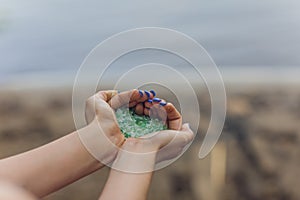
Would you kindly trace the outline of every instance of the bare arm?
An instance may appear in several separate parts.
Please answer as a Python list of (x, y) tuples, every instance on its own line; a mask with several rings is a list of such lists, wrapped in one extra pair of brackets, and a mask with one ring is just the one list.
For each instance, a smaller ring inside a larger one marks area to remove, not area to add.
[[(103, 165), (89, 154), (80, 141), (77, 132), (75, 132), (48, 144), (38, 148), (15, 156), (0, 160), (0, 178), (3, 179), (8, 180), (22, 186), (37, 196), (42, 197), (67, 185), (101, 168)], [(88, 131), (86, 127), (79, 131)]]
[(142, 139), (140, 138), (130, 138), (125, 142), (114, 163), (107, 182), (99, 200), (108, 200), (112, 199), (117, 200), (146, 200), (148, 191), (156, 162), (157, 163), (177, 157), (182, 151), (184, 147), (192, 141), (193, 137), (193, 133), (187, 124), (184, 124), (180, 131), (169, 130), (160, 132), (152, 137)]
[(123, 172), (112, 169), (110, 173), (109, 178), (106, 184), (102, 194), (99, 200), (112, 200), (110, 199), (119, 200), (145, 200), (147, 197), (148, 190), (151, 182), (152, 172), (137, 174)]
[(148, 145), (141, 140), (131, 138), (126, 141), (122, 147), (122, 151), (119, 152), (114, 162), (108, 179), (99, 200), (108, 200), (112, 199), (117, 200), (145, 200), (147, 197), (148, 190), (150, 186), (151, 180), (153, 173), (156, 157), (156, 153), (151, 154), (142, 156), (138, 153), (146, 152), (147, 150), (154, 151), (156, 147)]
[(11, 183), (5, 182), (6, 181), (1, 181), (0, 184), (0, 199), (7, 200), (14, 200), (18, 199), (25, 200), (37, 200), (33, 195), (23, 189), (24, 188), (18, 187), (18, 186)]
[[(109, 162), (113, 161), (116, 155), (118, 150), (115, 146), (120, 146), (124, 142), (124, 137), (121, 133), (115, 120), (114, 113), (111, 108), (111, 104), (112, 97), (116, 97), (113, 106), (117, 107), (129, 102), (143, 101), (147, 99), (146, 95), (141, 96), (137, 90), (128, 91), (119, 94), (112, 89), (107, 91), (101, 91), (90, 98), (87, 102), (87, 108), (86, 115), (89, 125), (79, 130), (48, 144), (38, 148), (6, 159), (0, 160), (0, 179), (7, 180), (23, 187), (38, 197), (42, 197), (63, 187), (103, 167), (102, 161)], [(101, 129), (98, 128), (100, 123)]]
[[(181, 125), (182, 121), (181, 115), (172, 104), (168, 103), (163, 107), (154, 102), (150, 104), (149, 103), (144, 106), (155, 109), (157, 116), (162, 116), (162, 120), (166, 114), (167, 118), (167, 123), (170, 130), (158, 132), (143, 138), (130, 138), (126, 140), (119, 151), (117, 156), (114, 162), (108, 179), (104, 189), (99, 199), (100, 200), (108, 200), (112, 199), (117, 200), (146, 200), (148, 191), (153, 173), (155, 169), (155, 164), (165, 160), (168, 160), (178, 156), (186, 145), (192, 141), (193, 137), (193, 133), (187, 124)], [(145, 109), (142, 105), (135, 110), (141, 114), (149, 115), (149, 109)], [(157, 98), (156, 101), (160, 102)]]

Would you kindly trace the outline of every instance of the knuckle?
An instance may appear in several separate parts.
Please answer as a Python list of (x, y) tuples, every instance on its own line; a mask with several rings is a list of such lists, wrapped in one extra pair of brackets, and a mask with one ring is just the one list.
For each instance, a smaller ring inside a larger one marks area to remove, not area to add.
[(167, 103), (166, 108), (167, 112), (171, 112), (175, 110), (173, 109), (175, 109), (173, 104), (171, 103)]
[(137, 95), (138, 95), (139, 91), (138, 89), (132, 89), (130, 93), (130, 96)]

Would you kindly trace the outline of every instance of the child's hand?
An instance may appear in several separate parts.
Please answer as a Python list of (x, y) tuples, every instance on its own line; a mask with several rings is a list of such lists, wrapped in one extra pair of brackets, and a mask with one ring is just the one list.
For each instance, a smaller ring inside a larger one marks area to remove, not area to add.
[(169, 160), (178, 156), (181, 154), (185, 146), (191, 142), (194, 137), (193, 131), (190, 128), (188, 124), (181, 125), (182, 118), (180, 114), (172, 104), (168, 103), (163, 106), (157, 107), (157, 110), (154, 112), (165, 112), (169, 128), (174, 130), (167, 130), (161, 131), (151, 134), (145, 136), (140, 138), (130, 138), (126, 140), (122, 146), (122, 151), (120, 151), (117, 158), (114, 163), (113, 168), (123, 171), (135, 173), (147, 172), (151, 171), (155, 168), (155, 164), (164, 161)]
[(122, 146), (122, 151), (119, 151), (118, 155), (113, 165), (113, 168), (120, 171), (134, 173), (139, 173), (150, 172), (155, 169), (155, 165), (163, 161), (169, 160), (178, 156), (181, 154), (185, 146), (191, 142), (194, 137), (193, 131), (189, 128), (188, 124), (184, 124), (180, 131), (169, 130), (161, 131), (150, 137), (144, 138), (130, 138), (126, 140)]
[[(183, 150), (185, 146), (191, 142), (194, 137), (194, 135), (188, 124), (182, 125), (182, 117), (181, 115), (172, 103), (167, 103), (163, 100), (157, 99), (157, 98), (152, 101), (145, 103), (146, 107), (150, 108), (150, 114), (155, 113), (153, 115), (161, 119), (165, 118), (168, 126), (169, 130), (161, 131), (157, 133), (153, 133), (153, 137), (149, 138), (151, 144), (154, 149), (158, 151), (156, 158), (156, 163), (157, 163), (177, 157)], [(150, 135), (146, 136), (149, 137)]]
[(104, 133), (111, 141), (115, 141), (113, 143), (118, 146), (124, 141), (124, 137), (121, 133), (116, 121), (115, 115), (113, 110), (110, 106), (109, 103), (113, 97), (117, 95), (119, 93), (115, 90), (108, 90), (106, 91), (101, 91), (97, 93), (86, 101), (86, 112), (85, 112), (87, 124), (88, 123), (90, 127), (91, 125), (95, 127), (97, 126), (101, 129), (101, 133)]
[(123, 106), (136, 107), (138, 104), (154, 97), (153, 92), (141, 91), (135, 89), (133, 90), (119, 93), (115, 90), (100, 91), (96, 94), (88, 99), (86, 103), (86, 118), (88, 125), (86, 129), (88, 131), (79, 131), (80, 138), (89, 152), (98, 160), (105, 164), (111, 162), (114, 158), (117, 152), (119, 147), (121, 146), (125, 139), (118, 126), (114, 111), (116, 109)]

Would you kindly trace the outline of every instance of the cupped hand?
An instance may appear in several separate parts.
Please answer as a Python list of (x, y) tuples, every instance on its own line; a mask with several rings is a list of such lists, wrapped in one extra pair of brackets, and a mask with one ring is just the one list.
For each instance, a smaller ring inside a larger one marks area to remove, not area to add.
[(125, 139), (119, 128), (116, 118), (114, 110), (120, 107), (126, 106), (130, 107), (135, 108), (137, 104), (145, 101), (154, 97), (154, 95), (152, 92), (142, 91), (135, 89), (119, 93), (115, 90), (111, 90), (101, 91), (97, 93), (91, 97), (86, 101), (86, 120), (88, 124), (86, 133), (80, 133), (80, 137), (84, 145), (91, 154), (98, 160), (105, 164), (111, 162), (114, 158), (117, 152), (119, 147), (121, 146)]
[(169, 160), (178, 156), (182, 153), (184, 148), (194, 139), (194, 135), (188, 124), (184, 124), (180, 131), (171, 130), (167, 130), (158, 132), (151, 136), (146, 138), (129, 138), (125, 141), (120, 150), (114, 162), (112, 167), (117, 170), (130, 173), (141, 173), (150, 172), (155, 170), (155, 165), (163, 161)]
[(191, 142), (194, 137), (194, 132), (190, 129), (189, 124), (182, 125), (182, 117), (179, 111), (175, 107), (172, 103), (166, 102), (164, 99), (155, 98), (145, 103), (146, 110), (146, 114), (152, 115), (160, 119), (165, 119), (169, 130), (166, 130), (144, 136), (150, 140), (146, 143), (150, 143), (153, 149), (158, 150), (156, 157), (156, 162), (158, 163), (162, 161), (169, 160), (178, 156), (183, 150), (185, 146)]
[[(133, 173), (142, 173), (151, 171), (155, 169), (155, 165), (163, 161), (169, 160), (175, 158), (181, 154), (186, 146), (192, 141), (194, 137), (194, 133), (190, 128), (188, 124), (181, 125), (182, 118), (180, 114), (176, 109), (171, 103), (166, 103), (162, 100), (162, 104), (155, 102), (149, 102), (143, 105), (144, 107), (144, 114), (149, 114), (150, 116), (153, 111), (158, 118), (163, 112), (163, 116), (167, 116), (167, 122), (170, 130), (165, 130), (146, 135), (140, 138), (128, 138), (122, 146), (122, 150), (118, 154), (112, 168), (122, 171)], [(156, 110), (151, 109), (155, 107)]]

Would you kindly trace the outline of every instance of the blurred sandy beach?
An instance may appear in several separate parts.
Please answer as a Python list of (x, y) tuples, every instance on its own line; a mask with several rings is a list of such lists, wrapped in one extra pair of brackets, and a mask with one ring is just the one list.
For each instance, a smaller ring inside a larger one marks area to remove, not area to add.
[[(209, 121), (210, 113), (210, 102), (208, 94), (204, 89), (198, 94), (201, 110), (201, 119), (199, 133), (189, 150), (177, 161), (170, 166), (155, 173), (150, 193), (149, 199), (183, 200), (206, 199), (300, 199), (300, 193), (298, 189), (299, 181), (300, 150), (299, 146), (300, 128), (298, 124), (300, 117), (300, 97), (299, 84), (281, 84), (273, 87), (269, 84), (247, 84), (243, 85), (227, 83), (228, 105), (226, 123), (220, 140), (211, 154), (201, 161), (197, 157), (200, 146)], [(72, 88), (66, 85), (58, 87), (11, 89), (6, 87), (0, 91), (0, 157), (2, 158), (34, 148), (74, 131), (71, 103), (72, 99)], [(45, 199), (49, 200), (70, 199), (96, 199), (106, 180), (108, 169), (105, 169), (79, 181)], [(163, 93), (159, 95), (168, 99)]]

